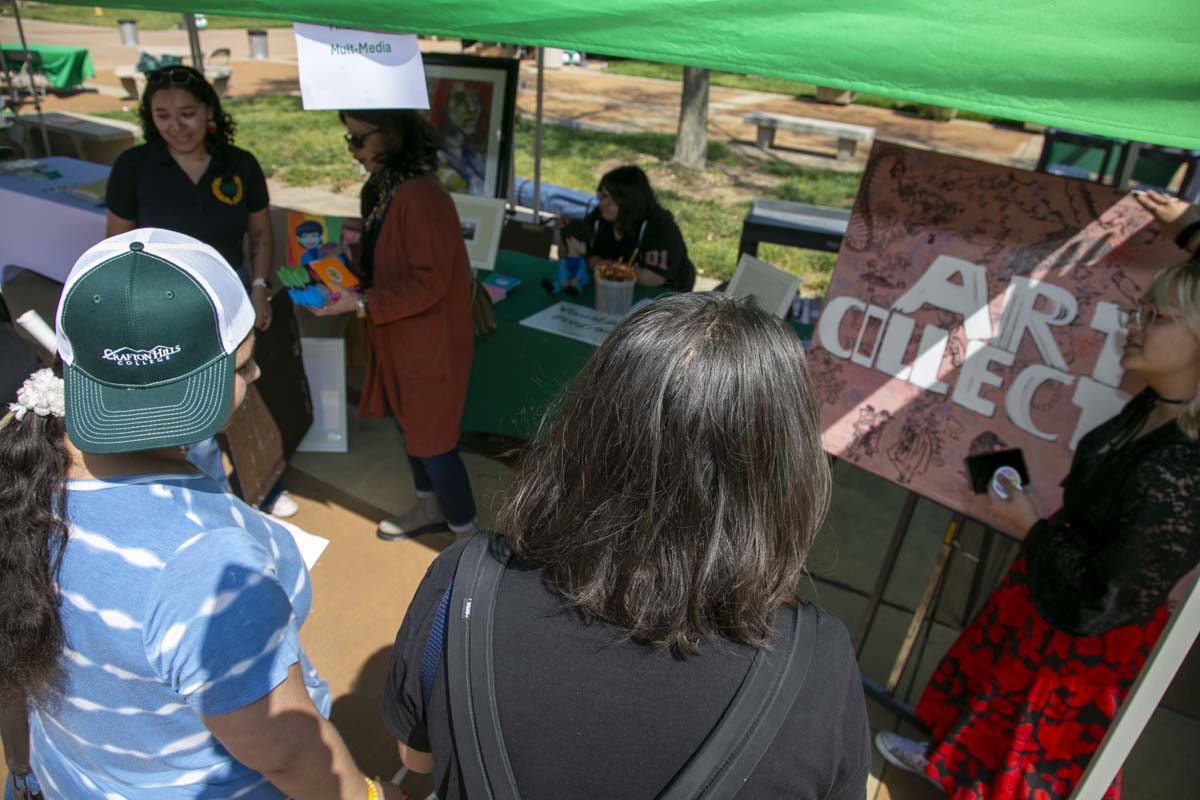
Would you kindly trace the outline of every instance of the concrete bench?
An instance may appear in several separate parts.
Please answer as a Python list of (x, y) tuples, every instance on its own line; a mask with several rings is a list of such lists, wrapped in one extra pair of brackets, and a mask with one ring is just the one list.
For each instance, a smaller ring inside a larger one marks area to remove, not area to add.
[[(80, 160), (100, 164), (111, 165), (119, 154), (133, 145), (135, 138), (141, 131), (139, 125), (72, 112), (55, 111), (43, 114), (41, 118), (34, 115), (24, 115), (12, 118), (15, 136), (29, 157), (38, 158), (53, 155), (68, 155)], [(51, 151), (46, 153), (40, 131), (44, 122)]]
[(849, 210), (778, 200), (757, 199), (752, 201), (750, 210), (744, 220), (738, 252), (757, 256), (759, 242), (765, 242), (832, 253), (837, 253), (843, 240), (850, 215)]
[[(121, 81), (122, 87), (130, 98), (139, 101), (146, 82), (146, 76), (134, 66), (118, 67), (114, 72), (117, 78)], [(227, 93), (232, 74), (232, 68), (224, 65), (210, 65), (205, 68), (205, 76), (211, 84), (219, 97), (225, 97)]]
[(835, 136), (838, 141), (838, 160), (848, 160), (853, 158), (858, 143), (868, 143), (872, 141), (875, 133), (874, 128), (870, 127), (824, 120), (761, 112), (752, 112), (744, 116), (743, 123), (757, 125), (756, 143), (759, 147), (768, 148), (774, 146), (775, 130), (782, 129), (799, 133)]

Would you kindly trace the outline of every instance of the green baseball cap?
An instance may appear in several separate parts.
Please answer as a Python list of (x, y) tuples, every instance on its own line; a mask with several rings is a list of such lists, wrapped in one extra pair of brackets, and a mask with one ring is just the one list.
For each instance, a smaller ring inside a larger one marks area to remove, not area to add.
[(57, 312), (57, 346), (64, 363), (66, 424), (69, 438), (80, 451), (99, 454), (120, 453), (191, 444), (209, 438), (224, 426), (231, 407), (235, 351), (252, 329), (255, 314), (238, 275), (216, 250), (191, 237), (171, 231), (146, 228), (106, 239), (83, 254), (68, 275)]

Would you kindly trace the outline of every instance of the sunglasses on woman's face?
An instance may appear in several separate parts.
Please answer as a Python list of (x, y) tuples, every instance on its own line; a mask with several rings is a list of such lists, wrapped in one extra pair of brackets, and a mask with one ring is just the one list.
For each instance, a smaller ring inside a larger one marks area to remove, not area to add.
[(188, 69), (177, 66), (171, 66), (158, 69), (147, 73), (147, 82), (180, 85), (199, 85), (204, 82), (200, 76)]
[(343, 135), (345, 140), (353, 149), (360, 149), (364, 147), (366, 139), (371, 135), (382, 130), (378, 127), (360, 134), (347, 133)]

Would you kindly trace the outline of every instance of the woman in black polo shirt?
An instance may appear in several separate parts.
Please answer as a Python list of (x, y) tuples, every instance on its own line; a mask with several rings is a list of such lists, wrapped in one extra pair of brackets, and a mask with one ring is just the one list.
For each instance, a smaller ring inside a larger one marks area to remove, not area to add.
[[(185, 233), (215, 248), (238, 271), (249, 290), (259, 330), (270, 325), (271, 310), (267, 279), (272, 266), (273, 244), (266, 180), (255, 156), (233, 145), (236, 123), (222, 110), (219, 96), (199, 71), (185, 66), (174, 66), (151, 72), (139, 108), (145, 142), (122, 153), (113, 165), (107, 186), (107, 237), (141, 227), (158, 227)], [(248, 233), (250, 241), (251, 265), (244, 265), (243, 247)]]
[[(236, 123), (222, 109), (219, 95), (199, 71), (187, 66), (171, 66), (149, 73), (139, 108), (145, 143), (123, 152), (114, 163), (107, 185), (107, 237), (142, 227), (162, 228), (185, 233), (216, 249), (238, 272), (249, 293), (256, 316), (256, 327), (264, 331), (271, 323), (271, 304), (267, 278), (273, 266), (273, 237), (266, 180), (254, 155), (233, 145)], [(188, 459), (213, 477), (225, 473), (216, 444), (209, 440), (192, 449)], [(299, 507), (279, 483), (270, 491), (260, 507), (278, 517), (294, 516)], [(250, 268), (244, 262), (244, 245), (249, 234)]]
[(597, 192), (599, 204), (583, 221), (568, 224), (563, 232), (567, 253), (571, 255), (587, 254), (589, 267), (601, 260), (634, 260), (637, 267), (638, 284), (642, 286), (661, 287), (678, 291), (691, 291), (695, 282), (695, 268), (689, 258), (685, 241), (671, 213), (659, 205), (645, 172), (637, 166), (627, 165), (611, 170), (602, 177)]

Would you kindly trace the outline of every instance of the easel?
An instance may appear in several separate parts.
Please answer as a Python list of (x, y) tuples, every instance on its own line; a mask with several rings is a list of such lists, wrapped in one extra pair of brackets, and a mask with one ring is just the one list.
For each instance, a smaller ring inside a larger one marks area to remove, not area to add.
[[(918, 661), (925, 653), (933, 623), (933, 616), (941, 597), (961, 532), (967, 520), (961, 513), (954, 513), (947, 526), (935, 561), (887, 679), (883, 685), (864, 676), (863, 684), (866, 694), (894, 713), (918, 725), (913, 708), (895, 694), (919, 638)], [(861, 656), (909, 529), (920, 496), (911, 490), (907, 494), (884, 558), (884, 565), (876, 581), (868, 601), (864, 622), (855, 645), (856, 656)], [(994, 529), (985, 527), (983, 540), (963, 615), (963, 626), (968, 623), (986, 574), (994, 541)], [(915, 677), (915, 669), (907, 688), (910, 693)]]

